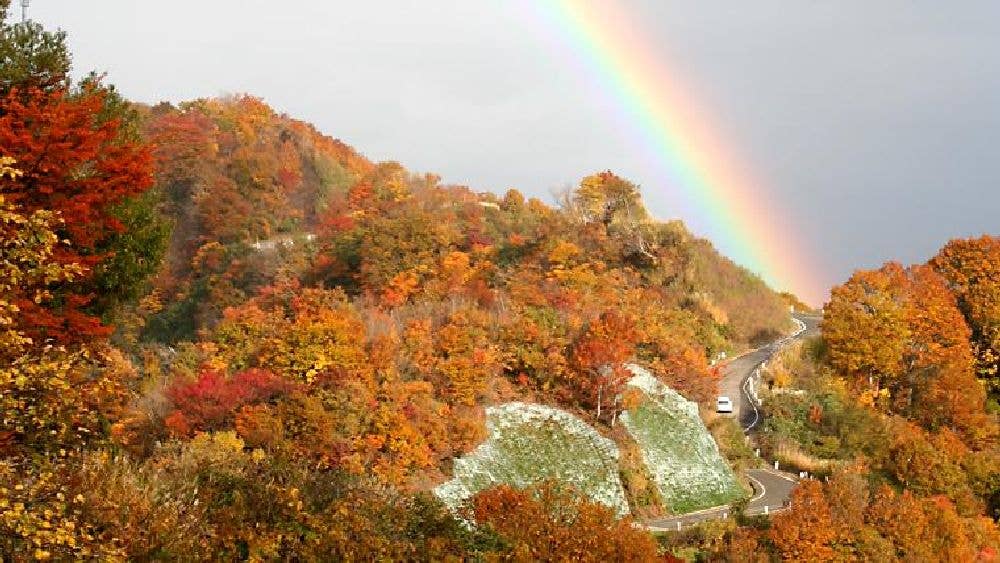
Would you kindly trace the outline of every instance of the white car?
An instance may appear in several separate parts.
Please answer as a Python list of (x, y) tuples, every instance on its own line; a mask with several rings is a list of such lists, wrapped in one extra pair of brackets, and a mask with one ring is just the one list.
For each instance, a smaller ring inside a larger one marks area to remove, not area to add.
[(725, 396), (720, 396), (717, 400), (717, 413), (733, 413), (733, 404), (730, 398)]

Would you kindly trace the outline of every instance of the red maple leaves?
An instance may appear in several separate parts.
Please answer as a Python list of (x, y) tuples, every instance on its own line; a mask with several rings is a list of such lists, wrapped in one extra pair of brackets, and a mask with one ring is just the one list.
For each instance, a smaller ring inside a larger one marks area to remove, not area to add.
[[(111, 212), (112, 206), (128, 197), (140, 194), (152, 185), (152, 158), (148, 147), (142, 143), (121, 138), (121, 120), (104, 117), (107, 92), (96, 86), (87, 86), (78, 92), (59, 90), (49, 92), (36, 89), (12, 90), (0, 100), (0, 151), (2, 155), (14, 158), (23, 174), (16, 178), (0, 178), (0, 193), (27, 212), (45, 209), (58, 212), (63, 222), (58, 234), (68, 243), (58, 247), (54, 260), (64, 264), (78, 263), (90, 271), (109, 255), (102, 245), (111, 234), (122, 231), (122, 226)], [(28, 334), (61, 342), (84, 341), (92, 337), (105, 335), (111, 331), (85, 309), (92, 299), (83, 284), (62, 290), (53, 302), (40, 304), (28, 299), (20, 299), (21, 323)]]

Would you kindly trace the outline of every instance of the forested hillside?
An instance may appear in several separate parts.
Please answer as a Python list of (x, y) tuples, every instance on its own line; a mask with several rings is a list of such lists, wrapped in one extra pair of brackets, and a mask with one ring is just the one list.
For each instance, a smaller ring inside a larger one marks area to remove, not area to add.
[[(71, 82), (65, 36), (29, 24), (3, 24), (0, 104), (3, 228), (0, 313), (3, 327), (0, 445), (0, 551), (10, 557), (265, 558), (336, 554), (340, 557), (420, 557), (531, 550), (538, 537), (518, 535), (537, 526), (570, 545), (579, 533), (551, 506), (519, 501), (511, 514), (503, 489), (484, 491), (460, 510), (484, 526), (470, 530), (428, 492), (450, 478), (452, 461), (486, 439), (484, 407), (516, 400), (549, 405), (572, 412), (608, 436), (628, 436), (616, 422), (624, 407), (625, 361), (641, 362), (690, 399), (708, 402), (716, 392), (710, 357), (744, 348), (787, 330), (788, 312), (782, 298), (676, 223), (659, 223), (648, 218), (637, 186), (608, 171), (587, 176), (553, 206), (511, 190), (501, 196), (443, 184), (436, 175), (412, 173), (397, 163), (373, 163), (348, 146), (245, 95), (147, 107), (124, 100), (101, 75)], [(615, 522), (618, 514), (563, 490), (537, 490), (591, 518), (586, 543), (594, 553), (625, 540), (652, 554), (651, 537)], [(504, 518), (523, 519), (523, 524), (505, 528)]]

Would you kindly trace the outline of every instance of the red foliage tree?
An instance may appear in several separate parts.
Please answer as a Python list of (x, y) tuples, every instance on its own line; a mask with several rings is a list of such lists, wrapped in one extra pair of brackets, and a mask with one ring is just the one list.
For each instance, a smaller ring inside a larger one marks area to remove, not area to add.
[[(101, 250), (101, 243), (125, 228), (111, 213), (111, 207), (128, 197), (140, 194), (152, 185), (152, 159), (148, 147), (140, 143), (122, 139), (120, 119), (101, 119), (107, 93), (96, 86), (89, 86), (77, 93), (60, 90), (48, 92), (35, 89), (12, 90), (0, 100), (0, 151), (18, 162), (23, 173), (19, 178), (0, 178), (0, 193), (27, 212), (45, 209), (60, 213), (65, 222), (60, 233), (70, 244), (59, 247), (54, 259), (61, 264), (77, 263), (91, 270), (109, 255)], [(64, 342), (76, 342), (108, 334), (110, 329), (84, 310), (92, 297), (81, 293), (84, 286), (75, 286), (77, 293), (65, 292), (57, 304), (39, 304), (25, 298), (17, 305), (22, 309), (21, 322), (29, 334)]]
[(195, 381), (175, 384), (167, 389), (166, 394), (174, 404), (175, 409), (167, 418), (167, 425), (175, 434), (188, 435), (193, 431), (216, 429), (229, 420), (241, 406), (268, 400), (292, 390), (293, 386), (290, 382), (265, 370), (257, 369), (249, 369), (228, 378), (216, 370), (204, 370)]
[(166, 187), (175, 198), (179, 199), (189, 195), (190, 188), (198, 181), (210, 177), (213, 167), (218, 165), (218, 149), (214, 138), (218, 132), (215, 123), (208, 117), (199, 111), (178, 111), (154, 109), (154, 115), (146, 125), (146, 134), (153, 141), (157, 179), (160, 184)]
[(604, 404), (612, 401), (612, 416), (617, 416), (617, 400), (630, 374), (623, 364), (635, 354), (635, 345), (639, 338), (638, 332), (632, 319), (613, 310), (608, 310), (590, 324), (587, 330), (575, 344), (573, 354), (574, 363), (583, 374), (576, 386), (581, 390), (583, 402), (595, 406), (597, 416), (601, 417)]

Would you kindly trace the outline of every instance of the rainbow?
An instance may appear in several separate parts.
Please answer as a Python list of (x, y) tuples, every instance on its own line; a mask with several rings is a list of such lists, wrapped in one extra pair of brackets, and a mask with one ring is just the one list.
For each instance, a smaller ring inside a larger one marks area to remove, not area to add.
[(696, 216), (687, 218), (696, 220), (722, 252), (760, 276), (773, 287), (794, 292), (809, 302), (820, 303), (827, 290), (815, 278), (815, 271), (791, 227), (791, 217), (767, 199), (767, 194), (736, 159), (736, 152), (722, 144), (710, 119), (689, 94), (679, 77), (656, 53), (637, 24), (613, 1), (540, 0), (531, 4), (548, 27), (555, 27), (577, 61), (615, 102), (629, 129), (637, 131), (646, 150), (653, 154), (665, 185), (676, 191)]

